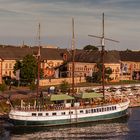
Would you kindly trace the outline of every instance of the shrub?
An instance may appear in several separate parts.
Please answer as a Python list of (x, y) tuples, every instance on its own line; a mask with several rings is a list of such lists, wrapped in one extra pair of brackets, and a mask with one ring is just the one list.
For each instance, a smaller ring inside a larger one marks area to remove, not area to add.
[(0, 91), (2, 91), (6, 90), (7, 87), (5, 83), (1, 84), (0, 85)]
[(32, 91), (36, 90), (36, 86), (35, 82), (32, 82), (29, 87), (31, 91), (32, 89)]
[(70, 88), (69, 83), (65, 80), (63, 81), (62, 82), (59, 87), (61, 91), (61, 92), (65, 93), (68, 92), (69, 88)]

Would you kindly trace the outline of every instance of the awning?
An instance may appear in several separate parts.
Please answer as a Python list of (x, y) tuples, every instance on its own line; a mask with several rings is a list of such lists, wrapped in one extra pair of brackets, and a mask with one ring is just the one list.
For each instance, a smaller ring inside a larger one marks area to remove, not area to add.
[(82, 93), (75, 96), (82, 99), (95, 98), (102, 98), (103, 96), (103, 95), (99, 93), (95, 93), (91, 92), (92, 93)]
[(54, 95), (55, 94), (51, 95), (50, 100), (51, 101), (55, 101), (68, 100), (73, 100), (75, 98), (66, 94), (62, 94)]

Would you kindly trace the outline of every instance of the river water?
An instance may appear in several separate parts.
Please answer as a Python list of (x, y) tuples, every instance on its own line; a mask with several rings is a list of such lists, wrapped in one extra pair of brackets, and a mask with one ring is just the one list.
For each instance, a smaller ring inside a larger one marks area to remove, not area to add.
[(97, 122), (82, 124), (75, 126), (56, 127), (50, 128), (46, 127), (36, 128), (11, 128), (6, 121), (0, 121), (0, 140), (68, 140), (66, 139), (75, 140), (85, 140), (83, 139), (89, 140), (87, 139), (94, 140), (120, 140), (140, 140), (140, 109), (139, 107), (137, 108), (129, 109), (130, 115), (129, 117), (112, 121), (98, 122)]

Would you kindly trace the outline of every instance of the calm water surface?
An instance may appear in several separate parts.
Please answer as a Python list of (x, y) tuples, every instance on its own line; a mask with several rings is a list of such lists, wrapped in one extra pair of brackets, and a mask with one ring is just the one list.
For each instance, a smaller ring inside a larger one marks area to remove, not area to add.
[(130, 110), (131, 114), (129, 118), (126, 118), (113, 121), (109, 121), (100, 123), (92, 123), (84, 124), (76, 126), (58, 127), (50, 128), (46, 127), (38, 128), (17, 128), (7, 128), (8, 124), (5, 122), (1, 121), (0, 124), (0, 140), (68, 140), (66, 139), (75, 140), (75, 139), (82, 140), (86, 139), (86, 140), (90, 139), (95, 140), (121, 140), (140, 140), (140, 108), (134, 108)]

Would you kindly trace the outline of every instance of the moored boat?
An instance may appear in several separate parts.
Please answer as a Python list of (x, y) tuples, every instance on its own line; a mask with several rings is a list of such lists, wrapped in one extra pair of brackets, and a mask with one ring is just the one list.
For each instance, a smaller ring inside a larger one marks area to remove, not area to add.
[[(127, 115), (127, 111), (130, 102), (128, 98), (124, 97), (110, 97), (105, 96), (104, 73), (104, 46), (105, 42), (103, 41), (107, 38), (104, 38), (104, 29), (103, 32), (103, 36), (101, 37), (94, 36), (94, 37), (101, 38), (102, 46), (102, 66), (103, 64), (102, 73), (102, 90), (103, 94), (97, 93), (74, 93), (74, 56), (75, 52), (74, 45), (74, 19), (73, 22), (73, 29), (72, 50), (72, 61), (73, 59), (72, 68), (72, 91), (69, 95), (65, 94), (47, 95), (46, 97), (48, 102), (44, 102), (44, 98), (38, 100), (34, 104), (34, 105), (29, 104), (25, 106), (23, 105), (23, 101), (21, 102), (21, 106), (12, 108), (9, 114), (9, 118), (14, 125), (25, 126), (49, 126), (60, 125), (73, 124), (89, 122), (106, 120), (119, 118)], [(103, 15), (103, 30), (104, 28), (104, 13)], [(40, 46), (39, 48), (39, 52), (38, 55), (40, 59)], [(115, 40), (110, 39), (106, 39), (108, 40), (113, 41)], [(38, 92), (39, 88), (37, 88), (37, 94), (38, 96)], [(39, 84), (39, 78), (37, 84), (38, 86)]]
[[(53, 103), (44, 107), (38, 107), (34, 108), (34, 106), (25, 106), (27, 107), (22, 106), (12, 109), (9, 114), (9, 117), (11, 121), (14, 125), (21, 125), (28, 126), (28, 125), (32, 126), (36, 125), (41, 126), (48, 126), (59, 125), (74, 124), (78, 123), (96, 121), (112, 119), (119, 118), (127, 115), (127, 110), (129, 105), (129, 101), (127, 98), (123, 99), (117, 98), (108, 98), (103, 104), (102, 99), (101, 101), (102, 96), (96, 93), (83, 93), (81, 97), (73, 97), (68, 95), (62, 94), (55, 95), (51, 95), (50, 101)], [(60, 102), (58, 103), (55, 102)]]

